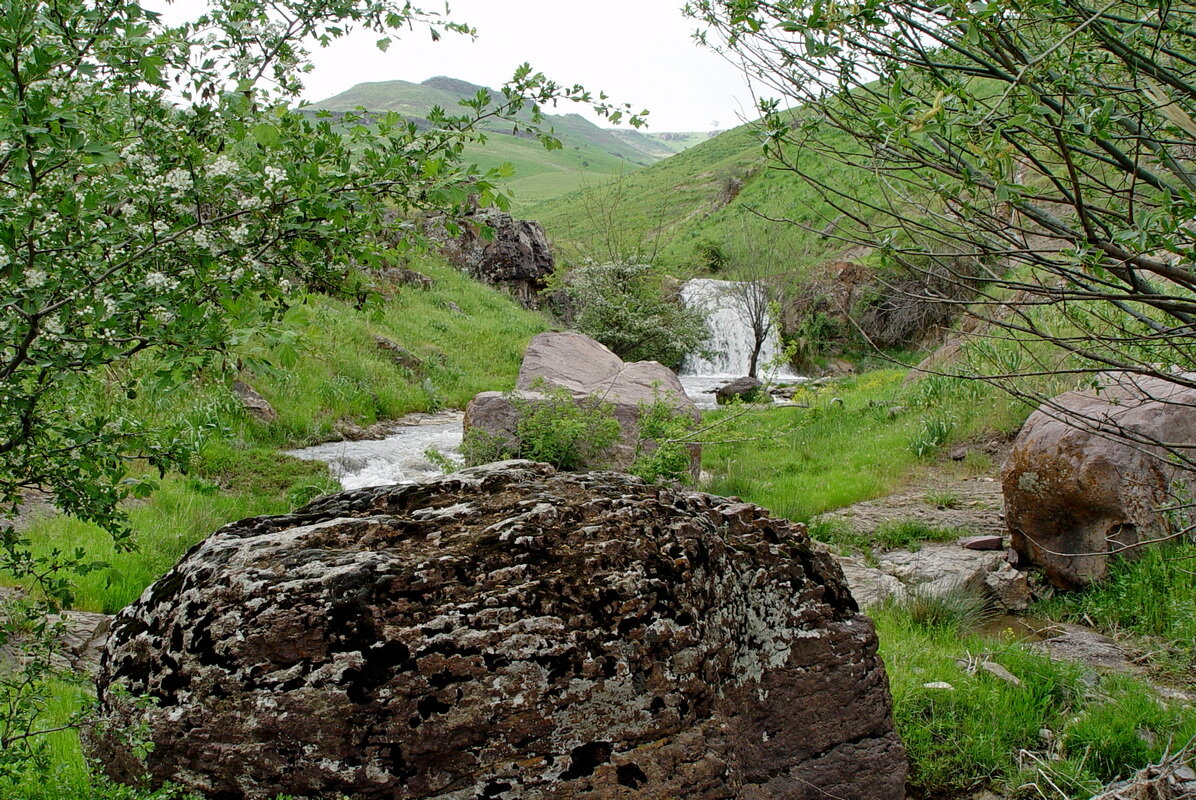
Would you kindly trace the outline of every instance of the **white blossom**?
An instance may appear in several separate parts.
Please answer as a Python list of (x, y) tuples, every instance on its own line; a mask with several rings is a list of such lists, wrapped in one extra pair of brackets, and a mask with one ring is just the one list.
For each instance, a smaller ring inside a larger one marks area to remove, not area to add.
[(171, 278), (160, 272), (151, 272), (145, 276), (145, 285), (150, 288), (168, 291), (173, 290), (178, 287), (178, 282)]
[(191, 234), (192, 240), (196, 247), (203, 249), (211, 249), (213, 244), (212, 238), (206, 230), (198, 229)]
[(48, 276), (44, 271), (36, 269), (30, 269), (25, 272), (25, 284), (31, 288), (38, 288), (45, 284)]
[(232, 159), (226, 155), (221, 155), (208, 167), (208, 175), (212, 177), (225, 177), (233, 175), (238, 171), (239, 165)]
[(268, 166), (263, 169), (264, 177), (264, 184), (267, 188), (271, 188), (278, 183), (284, 180), (286, 176), (285, 171), (276, 167)]

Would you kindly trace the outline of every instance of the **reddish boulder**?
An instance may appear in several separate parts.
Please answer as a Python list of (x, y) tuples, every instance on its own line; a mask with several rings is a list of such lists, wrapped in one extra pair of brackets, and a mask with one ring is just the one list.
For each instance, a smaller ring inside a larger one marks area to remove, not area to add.
[[(653, 402), (658, 396), (672, 404), (678, 412), (696, 420), (701, 417), (673, 370), (655, 361), (626, 363), (604, 345), (582, 334), (570, 332), (547, 332), (534, 337), (526, 350), (514, 393), (482, 392), (467, 405), (464, 424), (466, 432), (476, 427), (498, 436), (513, 438), (518, 418), (516, 401), (535, 402), (543, 400), (542, 389), (564, 388), (579, 402), (598, 401), (611, 404), (621, 431), (620, 439), (600, 463), (587, 464), (592, 468), (626, 468), (634, 460), (639, 438), (639, 419), (641, 404)], [(694, 445), (691, 449), (691, 472), (696, 478), (700, 465), (700, 446)]]
[(1050, 581), (1061, 588), (1082, 588), (1105, 577), (1111, 556), (1136, 557), (1139, 543), (1173, 533), (1173, 524), (1162, 510), (1180, 497), (1190, 499), (1195, 488), (1191, 472), (1171, 463), (1164, 448), (1151, 442), (1189, 444), (1196, 441), (1196, 391), (1164, 380), (1120, 373), (1104, 376), (1100, 391), (1067, 392), (1034, 411), (1018, 434), (1004, 468), (1003, 485), (1007, 521), (1012, 544), (1022, 561), (1042, 567)]
[[(418, 484), (362, 489), (323, 498), (288, 516), (250, 518), (215, 532), (116, 618), (98, 679), (101, 722), (89, 734), (91, 751), (119, 781), (172, 781), (210, 797), (259, 799), (277, 796), (425, 799), (658, 800), (665, 798), (720, 800), (895, 800), (902, 797), (907, 763), (892, 722), (890, 697), (872, 623), (860, 614), (832, 557), (815, 551), (803, 526), (772, 518), (757, 507), (703, 494), (654, 486), (618, 473), (560, 473), (531, 462), (504, 462)], [(121, 731), (142, 724), (153, 748), (129, 749)]]

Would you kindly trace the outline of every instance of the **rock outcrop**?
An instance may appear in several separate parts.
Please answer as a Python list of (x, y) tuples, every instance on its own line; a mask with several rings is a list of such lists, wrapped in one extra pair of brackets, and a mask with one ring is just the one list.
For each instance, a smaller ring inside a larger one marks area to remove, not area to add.
[(1173, 529), (1162, 509), (1181, 498), (1187, 502), (1196, 488), (1190, 472), (1170, 463), (1163, 449), (1148, 442), (1196, 443), (1196, 391), (1159, 379), (1119, 374), (1105, 377), (1101, 391), (1068, 392), (1032, 413), (1017, 437), (1003, 471), (1003, 487), (1011, 544), (1025, 562), (1042, 567), (1050, 581), (1061, 588), (1081, 588), (1105, 577), (1113, 553), (1134, 557), (1138, 551), (1135, 544), (1169, 534)]
[[(72, 610), (63, 610), (44, 616), (47, 630), (54, 643), (50, 657), (50, 665), (57, 669), (72, 670), (87, 674), (94, 673), (99, 664), (101, 652), (109, 633), (112, 619), (110, 615)], [(35, 619), (30, 614), (32, 609), (24, 604), (25, 594), (20, 590), (0, 586), (0, 624), (11, 625), (16, 632), (6, 643), (0, 646), (0, 671), (12, 663), (19, 663), (29, 656), (25, 648), (29, 640), (25, 627)]]
[[(476, 279), (488, 284), (507, 288), (518, 301), (527, 308), (540, 308), (540, 294), (547, 286), (547, 279), (553, 273), (555, 265), (550, 242), (539, 222), (514, 219), (510, 214), (493, 209), (485, 209), (477, 212), (463, 223), (459, 236), (450, 236), (442, 226), (433, 225), (434, 234), (442, 241), (441, 249), (450, 261)], [(492, 239), (482, 235), (483, 227), (493, 230)]]
[[(618, 473), (561, 473), (532, 462), (505, 462), (445, 476), (427, 483), (357, 490), (318, 500), (291, 515), (248, 519), (215, 532), (116, 618), (98, 683), (102, 720), (88, 746), (118, 780), (174, 781), (219, 798), (271, 798), (280, 792), (309, 797), (568, 800), (689, 798), (886, 800), (903, 796), (906, 756), (893, 728), (887, 683), (870, 620), (860, 614), (833, 559), (812, 549), (805, 529), (745, 503), (651, 485)], [(121, 727), (143, 723), (154, 746), (143, 761), (123, 743)]]
[(956, 543), (925, 543), (916, 551), (900, 549), (879, 554), (871, 565), (860, 558), (846, 556), (837, 558), (853, 595), (865, 610), (891, 600), (902, 600), (914, 593), (926, 596), (941, 597), (956, 593), (988, 598), (997, 607), (1013, 612), (1024, 612), (1033, 598), (1026, 574), (1014, 569), (1007, 563), (1003, 552), (969, 550)]
[(232, 384), (232, 390), (238, 396), (245, 411), (252, 417), (264, 423), (272, 423), (278, 419), (278, 415), (269, 402), (249, 384), (236, 379)]
[[(464, 424), (465, 431), (477, 427), (495, 435), (514, 438), (518, 415), (514, 401), (534, 402), (543, 399), (539, 389), (565, 388), (578, 400), (596, 399), (611, 404), (621, 430), (620, 440), (606, 456), (608, 462), (589, 466), (625, 468), (634, 460), (639, 434), (638, 422), (641, 403), (652, 403), (657, 396), (670, 402), (679, 412), (696, 420), (701, 416), (673, 371), (656, 361), (626, 363), (602, 344), (581, 334), (569, 332), (548, 332), (535, 336), (525, 352), (514, 393), (484, 392), (474, 397), (467, 407)], [(699, 469), (700, 447), (691, 447), (691, 469), (696, 478)]]

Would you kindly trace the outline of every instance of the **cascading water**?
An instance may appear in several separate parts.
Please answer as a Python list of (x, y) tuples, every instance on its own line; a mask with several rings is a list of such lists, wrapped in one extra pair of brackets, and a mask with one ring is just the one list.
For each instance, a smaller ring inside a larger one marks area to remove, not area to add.
[[(688, 393), (701, 408), (713, 406), (712, 392), (716, 387), (748, 374), (755, 339), (750, 322), (753, 316), (742, 283), (710, 279), (693, 279), (685, 283), (680, 290), (681, 299), (687, 307), (702, 309), (706, 314), (711, 336), (704, 347), (710, 355), (690, 354), (684, 361), (679, 376)], [(758, 377), (764, 380), (799, 380), (802, 376), (795, 375), (786, 364), (776, 365), (781, 349), (776, 326), (773, 322), (758, 357)]]
[(459, 463), (463, 415), (459, 412), (448, 412), (435, 415), (415, 414), (397, 421), (392, 432), (383, 439), (331, 442), (286, 453), (299, 459), (325, 462), (344, 489), (350, 489), (424, 480), (441, 474), (442, 467), (424, 454), (430, 449), (438, 451), (448, 460)]

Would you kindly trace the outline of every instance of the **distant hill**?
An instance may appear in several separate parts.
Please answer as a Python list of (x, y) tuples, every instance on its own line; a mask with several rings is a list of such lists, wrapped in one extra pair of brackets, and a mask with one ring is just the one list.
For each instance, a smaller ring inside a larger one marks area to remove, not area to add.
[[(563, 145), (561, 150), (548, 151), (534, 140), (512, 135), (500, 126), (490, 126), (487, 143), (469, 153), (480, 167), (487, 168), (509, 162), (515, 167), (515, 176), (507, 182), (519, 205), (546, 200), (586, 186), (596, 185), (664, 159), (707, 137), (701, 133), (649, 133), (631, 129), (624, 130), (602, 128), (577, 114), (545, 114), (545, 126), (551, 128)], [(364, 108), (370, 111), (392, 111), (418, 122), (425, 119), (431, 108), (439, 106), (452, 113), (462, 98), (470, 98), (485, 87), (442, 75), (417, 84), (399, 80), (363, 83), (337, 95), (310, 105), (309, 109), (342, 113)]]

